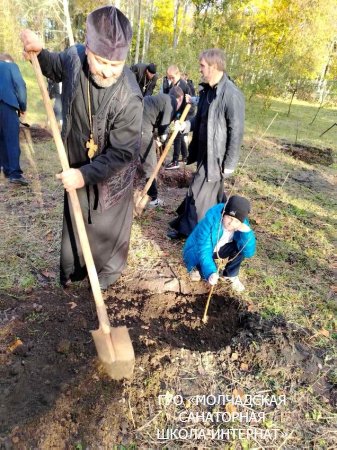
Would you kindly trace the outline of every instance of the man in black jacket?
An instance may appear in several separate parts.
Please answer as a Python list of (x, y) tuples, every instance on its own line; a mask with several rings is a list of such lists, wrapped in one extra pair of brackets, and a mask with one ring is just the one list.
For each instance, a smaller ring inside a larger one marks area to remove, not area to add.
[[(186, 105), (185, 96), (187, 94), (191, 95), (190, 90), (186, 81), (182, 77), (181, 73), (179, 69), (176, 65), (168, 66), (167, 73), (167, 80), (171, 83), (165, 87), (163, 86), (164, 93), (167, 93), (171, 87), (177, 86), (177, 87), (181, 88), (184, 94), (184, 100), (178, 112), (179, 116), (181, 115)], [(172, 170), (180, 168), (179, 161), (180, 152), (181, 154), (183, 163), (186, 163), (187, 159), (187, 141), (188, 133), (184, 133), (178, 132), (177, 136), (174, 141), (174, 148), (172, 161), (166, 166), (166, 170)]]
[(200, 97), (196, 116), (190, 121), (185, 122), (180, 128), (184, 132), (193, 131), (193, 137), (189, 149), (188, 165), (197, 162), (197, 168), (185, 199), (178, 209), (178, 217), (170, 223), (172, 229), (168, 233), (169, 238), (178, 238), (188, 236), (196, 225), (204, 216), (207, 210), (214, 205), (223, 201), (224, 197), (224, 179), (232, 175), (238, 163), (243, 135), (244, 127), (245, 107), (244, 96), (238, 88), (229, 78), (225, 72), (225, 55), (221, 49), (210, 49), (201, 53), (199, 57), (200, 72), (202, 76), (203, 88), (200, 93)]
[[(167, 138), (169, 125), (176, 116), (177, 111), (183, 102), (184, 96), (183, 91), (178, 87), (173, 87), (168, 94), (161, 93), (154, 96), (148, 96), (144, 98), (144, 106), (142, 128), (142, 142), (140, 156), (143, 169), (145, 173), (146, 181), (148, 180), (156, 167), (157, 161), (156, 151), (154, 137), (154, 132), (158, 131), (158, 137), (161, 143), (165, 142)], [(155, 207), (163, 205), (163, 201), (158, 198), (157, 182), (155, 178), (147, 193), (151, 199), (149, 203), (149, 207)]]
[[(86, 46), (76, 45), (60, 53), (51, 53), (43, 49), (40, 39), (30, 30), (25, 30), (20, 34), (26, 51), (37, 51), (43, 74), (54, 81), (63, 83), (62, 107), (63, 121), (62, 134), (68, 155), (70, 168), (57, 176), (62, 182), (67, 192), (77, 189), (91, 248), (101, 287), (105, 289), (118, 279), (126, 263), (133, 212), (133, 180), (140, 147), (142, 112), (142, 96), (133, 74), (124, 66), (132, 35), (130, 21), (116, 8), (111, 5), (97, 9), (88, 15), (86, 26)], [(65, 287), (71, 281), (82, 280), (87, 274), (68, 202), (68, 197), (65, 192), (63, 231), (61, 254), (61, 282)]]
[(146, 64), (142, 63), (138, 63), (130, 67), (131, 71), (134, 73), (138, 84), (142, 92), (144, 98), (146, 96), (152, 95), (158, 79), (158, 76), (156, 72), (156, 67), (154, 63)]

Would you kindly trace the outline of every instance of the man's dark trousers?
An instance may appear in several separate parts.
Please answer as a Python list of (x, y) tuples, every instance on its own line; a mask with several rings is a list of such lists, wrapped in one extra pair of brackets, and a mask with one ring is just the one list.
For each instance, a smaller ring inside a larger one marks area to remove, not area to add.
[[(140, 158), (143, 170), (144, 170), (146, 181), (147, 182), (154, 171), (157, 164), (156, 150), (153, 135), (153, 130), (149, 128), (145, 128), (143, 127), (141, 148), (140, 153)], [(155, 178), (147, 192), (152, 201), (153, 200), (157, 199), (158, 193), (157, 182)]]
[(19, 163), (20, 157), (19, 134), (19, 119), (17, 111), (14, 107), (8, 105), (2, 101), (0, 101), (0, 166), (2, 166), (5, 176), (11, 179), (17, 179), (21, 177), (22, 171)]
[(233, 241), (226, 244), (219, 249), (218, 254), (216, 253), (213, 254), (213, 259), (217, 259), (218, 257), (223, 258), (229, 258), (229, 262), (226, 265), (223, 271), (223, 276), (228, 277), (234, 277), (238, 275), (240, 269), (240, 265), (244, 259), (243, 253), (238, 250), (236, 243)]

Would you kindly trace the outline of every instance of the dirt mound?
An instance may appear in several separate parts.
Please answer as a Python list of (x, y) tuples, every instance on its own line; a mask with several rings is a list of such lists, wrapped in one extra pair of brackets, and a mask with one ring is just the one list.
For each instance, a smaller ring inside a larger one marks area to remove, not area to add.
[(31, 139), (33, 143), (39, 143), (49, 141), (49, 140), (53, 139), (51, 132), (47, 129), (37, 125), (32, 125), (28, 127), (29, 126), (20, 125), (20, 139), (28, 140), (29, 141)]
[[(186, 166), (181, 166), (181, 168), (173, 170), (166, 170), (163, 168), (160, 169), (157, 179), (159, 186), (162, 185), (172, 188), (176, 188), (181, 189), (189, 186), (192, 176), (192, 172), (184, 167)], [(145, 184), (145, 176), (143, 171), (140, 165), (137, 168), (137, 170), (134, 183), (136, 187), (142, 188)]]
[(281, 150), (297, 159), (305, 162), (309, 164), (318, 164), (326, 166), (333, 164), (333, 156), (332, 149), (328, 148), (321, 149), (316, 147), (308, 146), (300, 144), (293, 144), (287, 141), (283, 140), (279, 140), (278, 142), (281, 146)]

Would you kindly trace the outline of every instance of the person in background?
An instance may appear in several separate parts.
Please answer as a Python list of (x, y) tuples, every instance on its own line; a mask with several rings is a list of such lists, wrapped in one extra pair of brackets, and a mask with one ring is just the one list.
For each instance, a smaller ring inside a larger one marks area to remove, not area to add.
[[(215, 285), (219, 280), (230, 282), (232, 289), (237, 292), (242, 292), (245, 288), (239, 278), (239, 273), (240, 267), (244, 259), (252, 257), (255, 253), (256, 247), (256, 242), (255, 235), (249, 224), (248, 215), (250, 211), (250, 203), (246, 198), (236, 195), (230, 197), (226, 204), (221, 203), (210, 208), (203, 219), (197, 225), (186, 241), (183, 251), (183, 258), (187, 269), (190, 274), (191, 281), (198, 281), (202, 278), (208, 281), (211, 285)], [(229, 258), (223, 270), (219, 275), (215, 260)]]
[[(52, 53), (44, 49), (38, 36), (30, 30), (25, 30), (20, 34), (26, 52), (36, 51), (44, 75), (57, 82), (63, 82), (62, 106), (64, 114), (62, 134), (69, 160), (70, 169), (61, 172), (57, 177), (62, 182), (66, 192), (77, 191), (92, 253), (101, 288), (105, 290), (118, 279), (127, 261), (133, 212), (133, 181), (140, 149), (143, 100), (139, 87), (132, 72), (124, 65), (132, 37), (132, 29), (129, 21), (123, 13), (113, 6), (105, 6), (95, 10), (88, 15), (86, 23), (86, 45), (75, 45), (60, 53)], [(60, 281), (65, 288), (72, 282), (84, 279), (87, 273), (67, 194), (65, 192), (63, 229), (61, 247), (61, 260)]]
[[(142, 126), (142, 142), (140, 154), (141, 163), (146, 177), (146, 182), (150, 178), (157, 164), (157, 159), (154, 134), (157, 130), (159, 139), (161, 145), (166, 141), (168, 133), (168, 129), (171, 122), (175, 117), (178, 109), (183, 101), (184, 95), (182, 90), (178, 87), (173, 87), (168, 94), (161, 93), (154, 96), (148, 96), (144, 98), (144, 106)], [(148, 206), (153, 207), (162, 206), (164, 203), (158, 196), (157, 182), (155, 178), (147, 193), (151, 199)]]
[(23, 177), (20, 165), (20, 156), (21, 152), (19, 140), (19, 130), (20, 124), (19, 117), (23, 117), (26, 111), (27, 97), (26, 85), (24, 80), (18, 67), (14, 62), (11, 56), (7, 54), (0, 54), (0, 171), (2, 169), (6, 178), (8, 178), (9, 182), (16, 185), (27, 186), (29, 182)]
[(200, 72), (202, 76), (203, 87), (200, 91), (197, 113), (195, 117), (181, 125), (177, 121), (177, 126), (185, 133), (193, 130), (193, 136), (189, 148), (188, 164), (197, 163), (197, 168), (194, 174), (185, 199), (177, 210), (178, 216), (169, 224), (171, 228), (166, 235), (170, 238), (174, 239), (187, 237), (212, 205), (223, 202), (224, 196), (224, 180), (232, 175), (238, 163), (239, 159), (244, 129), (245, 107), (244, 97), (241, 91), (229, 78), (226, 73), (225, 56), (221, 49), (210, 49), (202, 52), (199, 57)]
[(61, 128), (63, 123), (62, 116), (62, 101), (61, 97), (62, 91), (62, 83), (57, 83), (52, 80), (48, 79), (48, 91), (50, 99), (54, 99), (54, 101), (53, 108), (56, 119), (60, 126)]
[(162, 84), (160, 89), (160, 93), (168, 93), (172, 86), (172, 84), (170, 80), (169, 80), (167, 76), (168, 75), (164, 76), (162, 80)]
[[(181, 154), (182, 162), (186, 164), (188, 154), (187, 145), (188, 133), (182, 133), (179, 131), (174, 141), (174, 148), (172, 160), (166, 167), (166, 170), (170, 170), (179, 169), (180, 166), (179, 161), (180, 154)], [(180, 87), (184, 94), (184, 99), (181, 106), (178, 111), (177, 120), (180, 117), (186, 105), (185, 94), (191, 94), (187, 83), (182, 77), (181, 73), (177, 65), (170, 65), (167, 70), (167, 78), (170, 83), (170, 87), (176, 86)], [(164, 93), (168, 92), (170, 88), (166, 87)]]
[(147, 64), (143, 63), (139, 63), (130, 67), (131, 71), (134, 73), (138, 84), (144, 97), (152, 95), (158, 79), (158, 76), (156, 72), (156, 65), (153, 63)]
[(195, 97), (196, 95), (196, 93), (194, 85), (192, 80), (188, 78), (188, 75), (185, 71), (183, 74), (183, 77), (187, 84), (189, 88), (190, 94), (190, 96)]

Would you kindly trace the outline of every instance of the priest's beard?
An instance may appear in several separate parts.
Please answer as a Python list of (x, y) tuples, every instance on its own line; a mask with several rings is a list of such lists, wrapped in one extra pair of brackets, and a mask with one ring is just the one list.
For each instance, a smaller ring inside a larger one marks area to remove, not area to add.
[(90, 74), (92, 79), (97, 86), (99, 87), (106, 88), (111, 86), (115, 84), (118, 80), (119, 76), (115, 76), (107, 78), (105, 78), (99, 75), (95, 74)]

